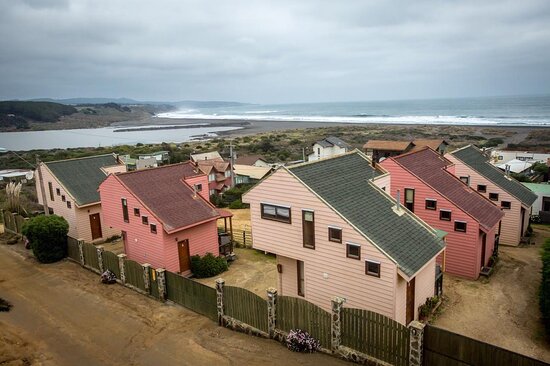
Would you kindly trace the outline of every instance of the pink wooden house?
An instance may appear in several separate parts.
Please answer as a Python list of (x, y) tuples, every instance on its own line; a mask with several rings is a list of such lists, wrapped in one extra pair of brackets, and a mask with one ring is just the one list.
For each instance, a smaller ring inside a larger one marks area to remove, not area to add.
[(532, 207), (537, 197), (532, 191), (489, 162), (489, 157), (485, 156), (477, 147), (469, 145), (444, 156), (454, 164), (456, 176), (500, 207), (504, 213), (500, 234), (499, 243), (517, 246), (526, 232)]
[(208, 185), (207, 176), (202, 174), (192, 163), (188, 162), (120, 174), (112, 174), (103, 182), (99, 188), (106, 224), (123, 232), (125, 252), (129, 258), (140, 263), (149, 263), (156, 268), (162, 268), (185, 275), (190, 275), (190, 257), (197, 254), (202, 255), (208, 253), (219, 254), (218, 233), (216, 220), (223, 216), (208, 200)]
[(253, 242), (254, 248), (276, 254), (278, 271), (278, 293), (285, 296), (301, 297), (330, 311), (332, 297), (339, 296), (346, 298), (346, 305), (378, 312), (404, 324), (418, 318), (418, 307), (435, 294), (436, 257), (444, 251), (444, 243), (433, 229), (396, 203), (380, 186), (389, 190), (389, 175), (382, 169), (372, 167), (371, 162), (363, 153), (356, 150), (342, 155), (290, 167), (282, 167), (260, 182), (243, 196), (243, 202), (250, 203)]
[(210, 195), (218, 195), (231, 188), (233, 185), (231, 174), (233, 169), (230, 162), (225, 161), (217, 151), (191, 155), (191, 161), (197, 166), (200, 171), (208, 176), (208, 187)]
[[(97, 191), (100, 184), (110, 173), (126, 171), (126, 166), (120, 162), (117, 156), (113, 154), (106, 154), (81, 158), (47, 162), (42, 162), (37, 169), (43, 179), (36, 179), (36, 187), (38, 202), (43, 205), (45, 200), (49, 208), (54, 214), (64, 217), (69, 225), (68, 236), (88, 242), (99, 242), (115, 235), (120, 235), (120, 231), (105, 225), (100, 197)], [(41, 182), (44, 186), (42, 191), (40, 186)], [(43, 190), (45, 194), (45, 198), (41, 195)]]
[(486, 267), (495, 247), (496, 238), (503, 212), (490, 201), (469, 187), (452, 174), (454, 170), (452, 163), (430, 148), (426, 147), (417, 151), (386, 159), (380, 164), (391, 173), (391, 189), (392, 195), (396, 195), (399, 190), (401, 194), (401, 201), (407, 208), (433, 227), (448, 233), (446, 240), (447, 246), (444, 258), (440, 258), (445, 272), (473, 279), (477, 279), (483, 267)]

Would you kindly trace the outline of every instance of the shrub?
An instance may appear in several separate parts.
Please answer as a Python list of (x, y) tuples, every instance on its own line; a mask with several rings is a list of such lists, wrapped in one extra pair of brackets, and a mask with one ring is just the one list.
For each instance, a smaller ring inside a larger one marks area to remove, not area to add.
[(539, 302), (540, 310), (542, 314), (542, 319), (547, 335), (550, 335), (550, 238), (544, 242), (542, 249), (541, 257), (542, 261), (542, 279), (539, 291)]
[(313, 337), (306, 331), (299, 329), (294, 329), (289, 332), (286, 338), (286, 344), (288, 349), (295, 352), (299, 352), (312, 353), (317, 351), (320, 347), (320, 342)]
[(24, 225), (22, 231), (29, 241), (34, 254), (40, 263), (50, 263), (58, 261), (64, 258), (67, 252), (67, 235), (69, 226), (66, 220), (62, 217), (54, 215), (48, 216), (37, 216), (27, 221)]
[(191, 269), (194, 275), (198, 278), (206, 278), (215, 276), (227, 270), (228, 268), (228, 264), (225, 258), (221, 257), (215, 257), (212, 253), (208, 253), (202, 257), (198, 255), (191, 256)]

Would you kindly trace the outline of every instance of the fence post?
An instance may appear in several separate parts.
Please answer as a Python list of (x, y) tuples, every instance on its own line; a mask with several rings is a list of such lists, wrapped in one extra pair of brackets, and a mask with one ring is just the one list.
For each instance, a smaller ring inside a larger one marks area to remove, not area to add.
[(125, 269), (125, 260), (127, 256), (126, 254), (122, 253), (123, 254), (118, 254), (119, 267), (120, 273), (120, 279), (122, 283), (122, 284), (126, 284)]
[(145, 291), (149, 294), (150, 294), (150, 267), (151, 265), (147, 263), (143, 263), (145, 264), (142, 264), (143, 270), (143, 275), (145, 287)]
[(159, 296), (160, 301), (164, 302), (165, 300), (166, 302), (166, 284), (165, 269), (161, 268), (157, 268), (159, 269), (156, 269), (157, 281)]
[(331, 350), (334, 352), (338, 351), (338, 349), (341, 344), (341, 335), (342, 331), (341, 326), (342, 321), (341, 320), (343, 304), (346, 302), (346, 299), (341, 297), (334, 297), (331, 302), (332, 302), (332, 307), (331, 330)]
[(408, 326), (410, 333), (410, 340), (409, 363), (410, 366), (422, 366), (423, 362), (423, 340), (425, 324), (421, 323), (417, 321), (412, 321)]
[(267, 313), (268, 319), (268, 333), (270, 338), (274, 338), (276, 325), (276, 311), (278, 292), (277, 294), (277, 289), (273, 288), (267, 288), (267, 307), (268, 315)]
[(80, 264), (83, 266), (85, 265), (84, 259), (83, 246), (84, 241), (82, 240), (78, 240), (77, 243), (78, 243), (79, 255)]
[(222, 278), (218, 278), (216, 281), (217, 306), (218, 324), (222, 326), (222, 321), (224, 313), (223, 292), (225, 282)]
[(104, 248), (103, 246), (97, 246), (96, 248), (98, 261), (98, 265), (100, 273), (103, 274), (104, 270), (103, 256)]
[(243, 247), (246, 248), (246, 233), (243, 229)]

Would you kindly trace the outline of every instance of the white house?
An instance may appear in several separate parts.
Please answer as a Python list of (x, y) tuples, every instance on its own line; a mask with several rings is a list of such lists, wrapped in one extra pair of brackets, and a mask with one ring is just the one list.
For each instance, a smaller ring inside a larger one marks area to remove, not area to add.
[(339, 138), (332, 136), (330, 136), (317, 142), (312, 145), (312, 152), (308, 156), (308, 161), (313, 161), (334, 156), (339, 155), (346, 153), (351, 150), (350, 146)]

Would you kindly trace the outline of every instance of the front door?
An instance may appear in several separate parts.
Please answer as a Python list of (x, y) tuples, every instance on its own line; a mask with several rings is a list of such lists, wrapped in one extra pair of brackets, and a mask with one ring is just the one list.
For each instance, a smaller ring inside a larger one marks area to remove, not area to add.
[(483, 268), (485, 265), (486, 253), (486, 233), (483, 232), (481, 233), (482, 237), (481, 256), (481, 267)]
[(185, 240), (179, 241), (177, 245), (178, 245), (178, 250), (180, 269), (180, 273), (183, 273), (190, 270), (190, 262), (189, 245), (189, 241), (190, 240), (186, 239)]
[(407, 284), (406, 313), (406, 324), (408, 325), (410, 322), (414, 320), (415, 308), (415, 278), (414, 278)]
[(101, 226), (100, 215), (101, 214), (97, 213), (95, 214), (89, 215), (90, 225), (92, 237), (92, 240), (94, 240), (102, 237), (102, 231)]
[(525, 226), (524, 228), (525, 220), (525, 215), (526, 211), (525, 208), (521, 207), (520, 220), (521, 218), (521, 234), (519, 235), (524, 236), (525, 234)]

